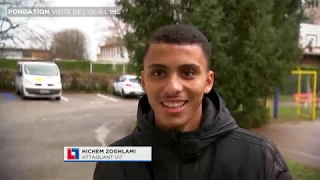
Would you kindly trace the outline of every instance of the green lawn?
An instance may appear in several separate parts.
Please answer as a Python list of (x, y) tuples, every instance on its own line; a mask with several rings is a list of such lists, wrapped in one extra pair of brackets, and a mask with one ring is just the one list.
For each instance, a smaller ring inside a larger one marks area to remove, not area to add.
[[(282, 119), (300, 120), (307, 119), (302, 117), (301, 117), (297, 115), (297, 109), (296, 107), (280, 106), (279, 111), (279, 118)], [(306, 115), (311, 116), (311, 113), (310, 112), (306, 112), (302, 110), (301, 112)]]
[(279, 117), (284, 118), (300, 118), (297, 115), (297, 109), (294, 107), (280, 106), (279, 109)]
[[(301, 121), (311, 121), (311, 114), (310, 110), (305, 110), (302, 106), (301, 109), (301, 114), (305, 115), (303, 116), (305, 117), (299, 116), (297, 114), (297, 109), (296, 107), (284, 106), (280, 106), (279, 108), (278, 115), (278, 119), (272, 119), (272, 122), (279, 122), (290, 121), (294, 122)], [(316, 116), (317, 118), (320, 117), (320, 110), (317, 110), (317, 114)], [(273, 109), (271, 109), (271, 115), (273, 118)], [(304, 116), (309, 116), (307, 117)]]
[[(304, 116), (298, 116), (297, 112), (297, 108), (298, 107), (287, 104), (288, 103), (294, 103), (293, 95), (281, 95), (279, 100), (279, 104), (278, 119), (273, 119), (274, 122), (293, 121), (311, 120), (311, 114), (312, 116), (311, 109), (308, 109), (306, 111), (301, 103), (301, 114)], [(273, 98), (271, 98), (270, 100), (270, 104), (271, 110), (270, 108), (271, 117), (273, 117)], [(320, 110), (317, 110), (317, 118), (320, 117)]]
[(320, 180), (320, 169), (317, 169), (306, 166), (288, 159), (286, 159), (287, 164), (290, 171), (294, 177), (295, 180)]

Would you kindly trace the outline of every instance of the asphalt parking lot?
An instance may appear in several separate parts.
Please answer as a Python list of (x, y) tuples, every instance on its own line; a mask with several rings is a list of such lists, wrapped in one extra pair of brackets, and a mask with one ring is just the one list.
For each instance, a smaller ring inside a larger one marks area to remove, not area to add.
[(306, 165), (320, 169), (320, 120), (314, 120), (316, 121), (302, 122), (289, 122), (278, 124), (273, 124), (257, 129), (253, 129), (252, 131), (263, 135), (271, 139), (275, 143), (282, 154), (291, 159)]
[(138, 99), (132, 98), (128, 99), (124, 99), (110, 95), (100, 94), (64, 94), (60, 101), (55, 101), (44, 99), (37, 99), (23, 100), (11, 93), (0, 92), (0, 157), (3, 163), (0, 163), (0, 179), (13, 180), (37, 180), (92, 179), (95, 163), (65, 163), (63, 160), (63, 146), (97, 146), (106, 145), (124, 136), (131, 128), (135, 118)]
[[(104, 146), (122, 137), (130, 131), (135, 120), (138, 101), (136, 98), (124, 99), (115, 96), (103, 94), (74, 94), (68, 93), (64, 94), (60, 101), (56, 101), (44, 99), (36, 100), (38, 99), (23, 100), (11, 93), (0, 92), (0, 157), (2, 161), (0, 164), (0, 179), (9, 180), (87, 180), (92, 179), (95, 163), (65, 163), (63, 160), (63, 146)], [(289, 123), (272, 125), (259, 129), (252, 130), (271, 138), (277, 145), (282, 153), (294, 160), (320, 168), (320, 120), (312, 122)]]

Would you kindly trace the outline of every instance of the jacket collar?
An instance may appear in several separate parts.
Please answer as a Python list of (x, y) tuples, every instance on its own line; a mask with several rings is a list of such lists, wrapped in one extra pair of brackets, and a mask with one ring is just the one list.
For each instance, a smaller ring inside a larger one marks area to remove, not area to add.
[(190, 132), (169, 131), (160, 129), (154, 125), (154, 114), (146, 95), (141, 98), (138, 106), (137, 125), (132, 133), (135, 141), (138, 145), (151, 146), (156, 150), (162, 149), (162, 153), (158, 152), (154, 154), (153, 158), (161, 158), (161, 154), (165, 153), (173, 153), (181, 159), (184, 160), (189, 160), (198, 156), (204, 148), (231, 132), (238, 127), (235, 121), (228, 111), (222, 98), (213, 90), (210, 93), (205, 95), (203, 99), (203, 110), (202, 121), (200, 129)]

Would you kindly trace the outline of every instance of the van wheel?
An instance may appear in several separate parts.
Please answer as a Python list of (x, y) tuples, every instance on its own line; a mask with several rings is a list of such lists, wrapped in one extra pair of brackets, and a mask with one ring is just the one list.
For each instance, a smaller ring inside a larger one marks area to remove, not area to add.
[(112, 92), (114, 95), (118, 95), (117, 94), (114, 87), (113, 86)]
[(21, 97), (23, 100), (27, 99), (27, 98), (24, 94), (23, 87), (21, 87), (21, 91), (19, 90)]
[(61, 97), (56, 97), (55, 100), (60, 101), (61, 99)]
[(19, 88), (16, 87), (16, 93), (15, 91), (16, 95), (19, 95), (17, 96), (21, 95)]

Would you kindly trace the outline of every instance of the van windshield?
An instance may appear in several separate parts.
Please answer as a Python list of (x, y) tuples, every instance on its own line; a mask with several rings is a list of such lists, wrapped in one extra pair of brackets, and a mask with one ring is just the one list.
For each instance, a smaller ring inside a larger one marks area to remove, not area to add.
[(59, 71), (57, 67), (52, 65), (47, 65), (31, 64), (25, 64), (24, 66), (24, 70), (26, 74), (31, 75), (35, 75), (52, 76), (57, 76), (59, 75)]

